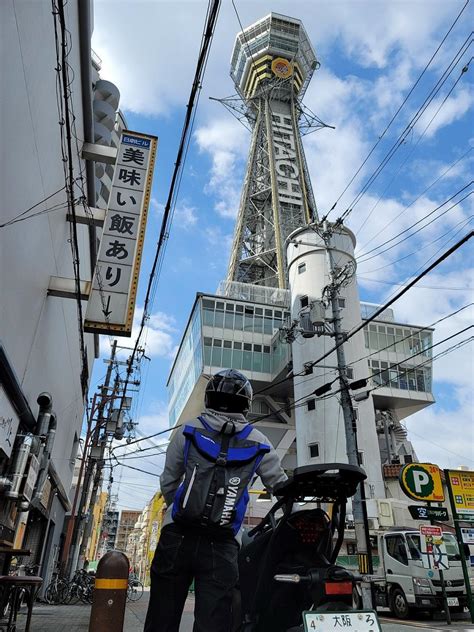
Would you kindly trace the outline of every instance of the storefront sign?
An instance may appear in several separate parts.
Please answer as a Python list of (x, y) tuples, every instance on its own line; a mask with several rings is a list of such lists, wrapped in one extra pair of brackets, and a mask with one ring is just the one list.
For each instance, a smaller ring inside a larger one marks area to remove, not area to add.
[(449, 520), (449, 516), (447, 508), (443, 507), (430, 507), (426, 506), (410, 505), (408, 507), (411, 517), (417, 520), (428, 520), (447, 521)]
[(420, 527), (420, 531), (422, 561), (424, 568), (433, 569), (440, 569), (445, 570), (449, 568), (449, 563), (447, 555), (446, 547), (443, 541), (443, 533), (441, 527), (432, 525), (424, 525)]
[(437, 465), (426, 463), (412, 463), (404, 466), (401, 471), (399, 481), (401, 487), (406, 495), (415, 500), (421, 501), (440, 502), (444, 500), (444, 494), (439, 467)]
[(474, 529), (470, 528), (461, 528), (462, 538), (463, 542), (466, 544), (474, 544)]
[(451, 489), (452, 493), (452, 498), (453, 510), (456, 515), (455, 517), (461, 520), (465, 520), (474, 521), (474, 471), (452, 470), (446, 470), (447, 478), (447, 482)]
[(12, 452), (14, 442), (19, 425), (19, 418), (7, 395), (0, 385), (0, 451), (4, 456), (10, 457)]
[(124, 131), (119, 145), (113, 180), (92, 286), (87, 308), (84, 330), (88, 332), (114, 334), (120, 336), (131, 336), (141, 258), (143, 247), (156, 151), (157, 138), (133, 132)]

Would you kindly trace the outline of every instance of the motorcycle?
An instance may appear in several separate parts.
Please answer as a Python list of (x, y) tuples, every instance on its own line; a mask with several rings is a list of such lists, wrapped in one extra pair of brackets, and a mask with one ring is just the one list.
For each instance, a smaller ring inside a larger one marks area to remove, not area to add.
[[(354, 495), (358, 486), (367, 476), (361, 468), (341, 463), (297, 467), (291, 479), (280, 485), (273, 493), (278, 499), (259, 524), (248, 532), (243, 542), (239, 556), (240, 592), (239, 622), (233, 630), (241, 632), (299, 632), (304, 630), (302, 619), (304, 611), (346, 611), (352, 609), (352, 598), (355, 578), (352, 573), (335, 563), (343, 541), (347, 499)], [(326, 512), (321, 505), (328, 507)]]

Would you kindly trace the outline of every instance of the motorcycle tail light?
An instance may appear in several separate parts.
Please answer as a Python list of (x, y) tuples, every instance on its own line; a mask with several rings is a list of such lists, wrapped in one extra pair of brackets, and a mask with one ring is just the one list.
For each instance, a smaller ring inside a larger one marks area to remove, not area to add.
[(352, 582), (346, 581), (341, 582), (325, 582), (325, 591), (326, 595), (352, 595), (353, 587)]

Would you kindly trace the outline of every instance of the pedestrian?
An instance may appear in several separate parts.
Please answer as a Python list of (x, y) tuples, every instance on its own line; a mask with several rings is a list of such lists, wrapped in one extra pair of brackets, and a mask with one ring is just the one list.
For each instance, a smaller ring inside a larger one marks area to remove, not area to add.
[(241, 526), (248, 501), (248, 489), (255, 475), (259, 475), (266, 489), (271, 493), (275, 485), (286, 480), (278, 455), (264, 435), (246, 421), (253, 394), (249, 380), (237, 370), (227, 369), (214, 375), (207, 384), (205, 394), (205, 410), (199, 417), (188, 422), (174, 432), (167, 450), (165, 466), (160, 480), (162, 493), (168, 507), (151, 568), (151, 591), (144, 632), (178, 632), (187, 594), (193, 580), (195, 589), (194, 632), (230, 632), (232, 623), (232, 599), (238, 576), (238, 556)]

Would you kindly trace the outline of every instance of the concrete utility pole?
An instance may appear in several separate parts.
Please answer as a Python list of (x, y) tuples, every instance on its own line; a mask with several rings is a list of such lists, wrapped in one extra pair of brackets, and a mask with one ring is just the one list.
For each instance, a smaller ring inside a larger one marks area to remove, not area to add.
[[(96, 502), (99, 489), (102, 478), (103, 460), (103, 454), (102, 452), (100, 458), (98, 461), (92, 484), (92, 490), (89, 503), (89, 507), (93, 507)], [(92, 520), (88, 520), (85, 525), (79, 551), (79, 559), (84, 555), (87, 545), (87, 543), (91, 533), (93, 521)], [(120, 379), (117, 375), (114, 382), (114, 386), (112, 394), (112, 401), (118, 394), (118, 390), (120, 386)], [(113, 350), (113, 354), (110, 361), (109, 368), (112, 367), (114, 355), (115, 355), (115, 347)], [(106, 387), (105, 383), (103, 387)]]
[[(338, 303), (339, 289), (340, 285), (335, 277), (335, 267), (331, 244), (331, 233), (325, 221), (322, 235), (326, 245), (329, 271), (332, 281), (329, 291), (329, 298), (333, 320), (333, 330), (335, 342), (339, 346), (336, 350), (339, 381), (341, 392), (341, 405), (344, 422), (348, 464), (360, 466), (357, 441), (357, 423), (350, 393), (344, 349), (345, 336), (341, 328), (340, 308)], [(359, 563), (359, 571), (363, 574), (369, 574), (373, 572), (365, 497), (364, 481), (362, 482), (356, 493), (352, 498), (352, 505)], [(365, 582), (361, 582), (363, 608), (372, 609), (372, 596), (370, 584)]]
[[(72, 515), (66, 536), (65, 549), (63, 553), (63, 559), (66, 563), (66, 576), (69, 576), (73, 565), (74, 552), (79, 542), (82, 524), (82, 515), (87, 504), (87, 499), (96, 462), (97, 461), (96, 477), (100, 479), (101, 471), (100, 460), (91, 458), (90, 451), (87, 460), (86, 472), (76, 516)], [(89, 426), (84, 447), (84, 459), (86, 456), (88, 447), (87, 442), (88, 437), (92, 434), (91, 448), (100, 446), (100, 438), (104, 420), (104, 411), (106, 404), (109, 399), (108, 395), (116, 353), (117, 342), (115, 339), (112, 345), (111, 354), (106, 374), (104, 383), (101, 389), (100, 401), (97, 408), (96, 426), (92, 429), (94, 410), (91, 411)], [(81, 483), (81, 475), (77, 484), (77, 490), (79, 490)], [(71, 531), (70, 540), (70, 544), (67, 548), (69, 531)], [(95, 498), (91, 500), (89, 506), (95, 505)], [(85, 550), (81, 545), (81, 551)], [(84, 544), (85, 536), (82, 540)], [(89, 524), (93, 521), (88, 521)]]

